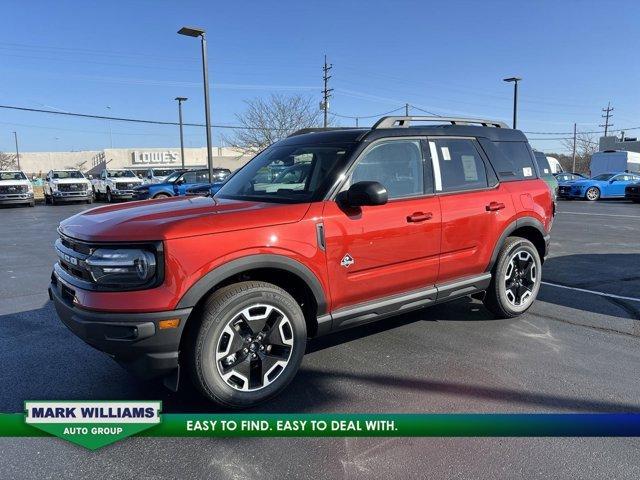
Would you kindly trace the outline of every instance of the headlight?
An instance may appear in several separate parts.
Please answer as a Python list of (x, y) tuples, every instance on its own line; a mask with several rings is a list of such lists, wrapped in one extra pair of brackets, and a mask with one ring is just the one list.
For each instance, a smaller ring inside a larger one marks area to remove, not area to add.
[(30, 182), (28, 185), (28, 192), (33, 193), (33, 186)]
[(152, 252), (140, 249), (120, 249), (98, 248), (85, 261), (94, 280), (97, 284), (120, 285), (127, 287), (138, 286), (142, 286), (149, 283), (154, 277), (156, 273), (156, 257)]
[(50, 187), (52, 191), (57, 191), (58, 189), (58, 184), (56, 183), (52, 183), (51, 182)]

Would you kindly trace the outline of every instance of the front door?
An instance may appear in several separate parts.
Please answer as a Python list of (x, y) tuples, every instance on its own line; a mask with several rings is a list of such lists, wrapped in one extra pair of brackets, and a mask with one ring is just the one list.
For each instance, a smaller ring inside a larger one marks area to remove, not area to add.
[(359, 181), (378, 181), (388, 190), (389, 200), (387, 204), (378, 206), (367, 206), (355, 209), (344, 209), (334, 200), (325, 201), (323, 216), (326, 242), (326, 252), (333, 310), (383, 297), (418, 289), (433, 287), (437, 277), (440, 246), (441, 220), (439, 199), (433, 195), (431, 166), (425, 161), (421, 139), (393, 139), (374, 143), (363, 152), (348, 175), (342, 190)]

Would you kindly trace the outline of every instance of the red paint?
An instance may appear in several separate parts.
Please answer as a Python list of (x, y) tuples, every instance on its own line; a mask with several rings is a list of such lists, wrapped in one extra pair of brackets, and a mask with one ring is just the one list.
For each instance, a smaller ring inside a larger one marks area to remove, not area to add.
[[(319, 280), (331, 310), (414, 289), (424, 288), (485, 271), (501, 233), (516, 218), (528, 216), (538, 219), (549, 231), (552, 219), (552, 202), (549, 189), (542, 179), (504, 183), (492, 189), (471, 192), (442, 194), (392, 201), (383, 206), (365, 207), (358, 211), (344, 212), (332, 201), (296, 205), (181, 197), (167, 200), (134, 202), (97, 208), (71, 217), (61, 224), (61, 230), (68, 236), (87, 241), (136, 241), (163, 240), (165, 250), (165, 282), (155, 289), (129, 292), (92, 292), (76, 289), (77, 302), (84, 308), (118, 312), (149, 312), (175, 309), (180, 299), (195, 282), (211, 270), (229, 261), (252, 254), (267, 253), (287, 256), (307, 266)], [(319, 221), (324, 223), (326, 235), (326, 251), (319, 249), (316, 238), (316, 225)], [(346, 268), (339, 263), (348, 253), (355, 262)], [(524, 190), (531, 199), (531, 204), (524, 208), (521, 196)], [(501, 203), (505, 208), (486, 208)]]

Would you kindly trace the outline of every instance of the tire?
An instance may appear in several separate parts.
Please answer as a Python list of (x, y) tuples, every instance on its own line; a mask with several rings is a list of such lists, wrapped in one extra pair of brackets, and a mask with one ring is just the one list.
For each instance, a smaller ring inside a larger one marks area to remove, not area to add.
[(589, 201), (595, 201), (599, 200), (601, 194), (600, 190), (596, 187), (589, 187), (585, 193), (585, 199)]
[(640, 203), (640, 199), (632, 199), (632, 202), (635, 203)]
[(108, 188), (107, 187), (106, 194), (106, 201), (107, 203), (111, 203), (113, 202), (113, 198), (111, 192), (112, 191)]
[(29, 207), (35, 207), (35, 200), (34, 200), (30, 202), (28, 204)]
[(56, 204), (55, 199), (53, 196), (50, 196), (50, 203), (51, 205), (55, 205)]
[(94, 186), (93, 188), (92, 186), (93, 196), (94, 200), (98, 201), (100, 199), (99, 192), (96, 191)]
[[(518, 237), (508, 237), (500, 251), (492, 275), (492, 279), (484, 300), (485, 307), (498, 318), (511, 318), (521, 315), (532, 305), (539, 291), (541, 279), (541, 262), (539, 254), (535, 247), (529, 240)], [(508, 280), (513, 279), (514, 273), (516, 277), (516, 283)], [(513, 286), (508, 289), (508, 283)], [(528, 277), (526, 272), (530, 272)]]
[[(283, 390), (295, 376), (304, 355), (306, 344), (306, 323), (300, 306), (286, 291), (272, 284), (255, 281), (248, 281), (230, 285), (212, 293), (202, 307), (200, 324), (197, 331), (192, 331), (189, 353), (192, 380), (196, 387), (210, 400), (226, 407), (235, 408), (247, 408), (268, 400)], [(231, 369), (222, 365), (227, 360), (235, 363)], [(267, 335), (261, 340), (260, 335), (268, 331)]]
[(161, 199), (168, 198), (171, 196), (165, 193), (158, 193), (152, 198), (155, 199)]
[(49, 203), (49, 198), (45, 193), (44, 197), (44, 201), (45, 205), (48, 205)]
[(93, 197), (90, 197), (90, 198), (86, 200), (86, 204), (92, 204), (94, 200), (93, 201)]

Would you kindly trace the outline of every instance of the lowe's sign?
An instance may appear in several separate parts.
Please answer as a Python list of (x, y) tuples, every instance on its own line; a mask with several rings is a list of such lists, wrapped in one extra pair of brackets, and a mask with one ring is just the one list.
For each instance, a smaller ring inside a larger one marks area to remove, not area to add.
[(179, 155), (177, 152), (169, 151), (155, 151), (151, 152), (145, 151), (134, 151), (132, 154), (132, 164), (171, 164), (179, 162)]

